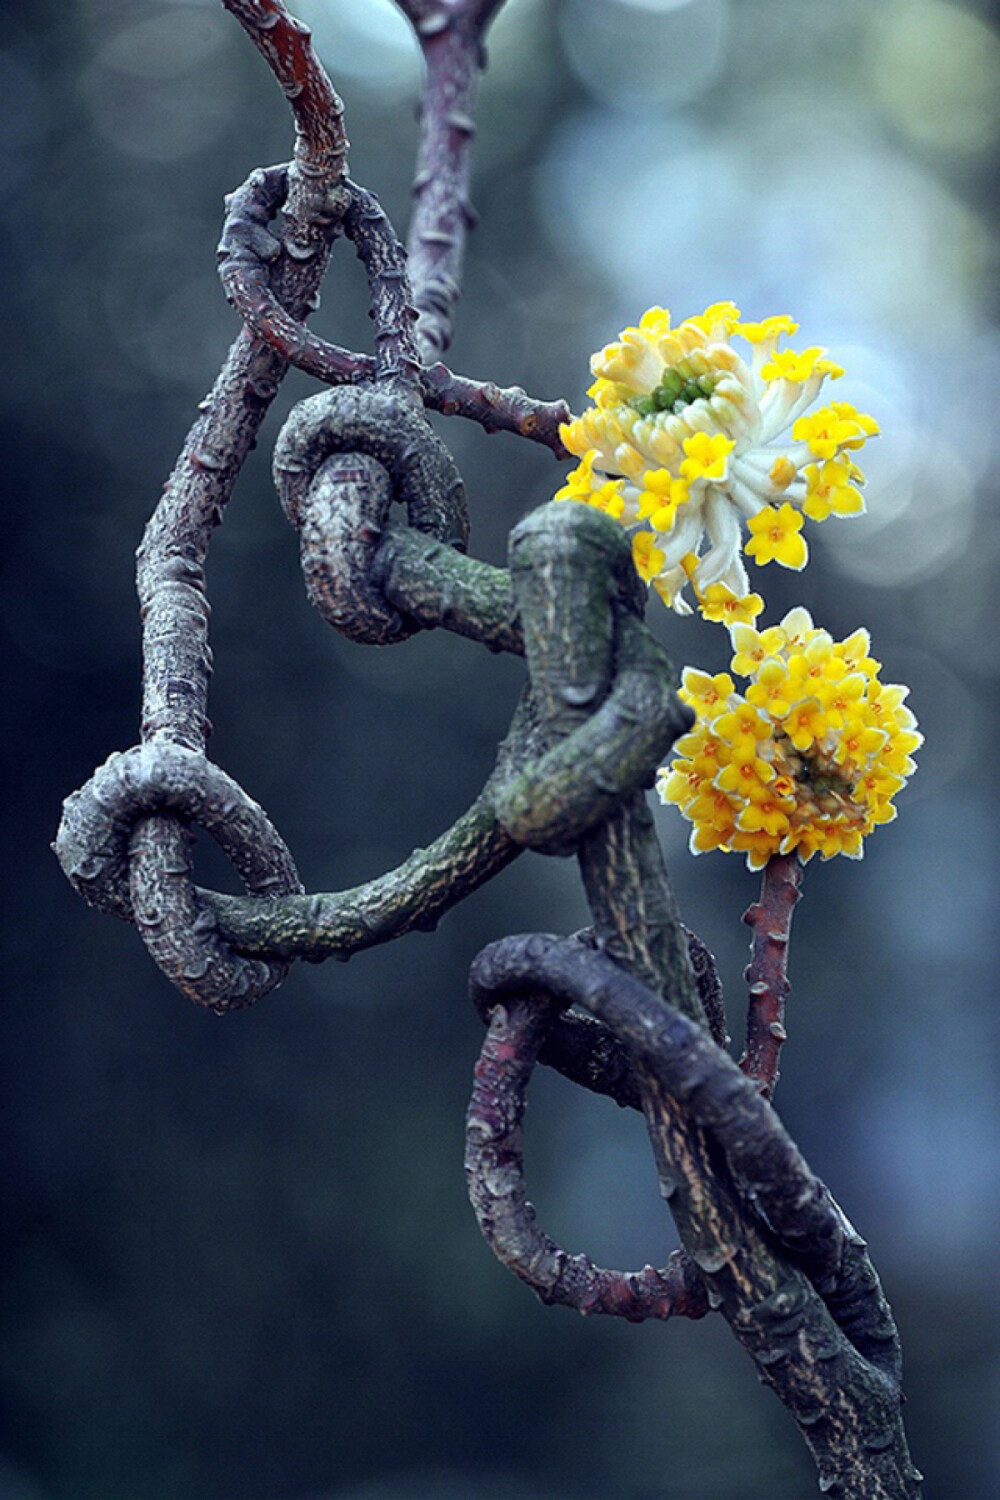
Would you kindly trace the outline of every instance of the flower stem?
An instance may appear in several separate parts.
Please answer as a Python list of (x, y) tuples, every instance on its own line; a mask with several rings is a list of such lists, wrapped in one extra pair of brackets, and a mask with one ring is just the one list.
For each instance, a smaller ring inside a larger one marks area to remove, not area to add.
[(762, 1095), (770, 1101), (778, 1080), (780, 1052), (787, 1035), (784, 1024), (785, 1000), (790, 988), (786, 970), (792, 912), (800, 896), (803, 867), (798, 855), (774, 855), (763, 869), (760, 901), (750, 906), (742, 918), (752, 929), (751, 962), (744, 973), (749, 989), (745, 1051), (740, 1063), (742, 1070), (755, 1081)]

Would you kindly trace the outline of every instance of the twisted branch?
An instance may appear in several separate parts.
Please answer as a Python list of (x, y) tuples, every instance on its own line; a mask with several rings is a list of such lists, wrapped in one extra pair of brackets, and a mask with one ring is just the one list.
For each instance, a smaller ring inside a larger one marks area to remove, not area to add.
[[(579, 857), (599, 951), (545, 937), (502, 940), (477, 958), (471, 981), (480, 1006), (540, 992), (563, 1005), (579, 1004), (607, 1025), (627, 1051), (635, 1069), (661, 1181), (687, 1255), (705, 1279), (709, 1303), (721, 1310), (768, 1383), (791, 1410), (817, 1460), (825, 1491), (866, 1497), (910, 1497), (920, 1493), (902, 1429), (897, 1335), (863, 1245), (804, 1161), (755, 1087), (710, 1036), (648, 812), (635, 791), (580, 840)], [(579, 716), (592, 713), (612, 680), (615, 650), (627, 637), (620, 622), (629, 605), (615, 586), (610, 537), (571, 521), (575, 507), (548, 506), (527, 519), (511, 536), (512, 569), (543, 743), (577, 735)], [(498, 1254), (523, 1276), (531, 1227), (511, 1177), (511, 1160), (499, 1161), (489, 1099), (480, 1097), (472, 1115), (473, 1201)], [(585, 555), (607, 545), (604, 595), (590, 572), (579, 586)]]
[[(220, 275), (226, 295), (249, 329), (286, 361), (327, 384), (361, 383), (375, 380), (386, 367), (374, 357), (339, 347), (316, 335), (282, 305), (272, 285), (271, 269), (278, 244), (267, 228), (284, 203), (290, 168), (257, 169), (226, 201), (227, 212), (219, 244)], [(488, 433), (507, 431), (549, 447), (557, 458), (567, 458), (558, 427), (572, 417), (566, 402), (542, 402), (526, 395), (520, 387), (501, 388), (490, 382), (457, 375), (440, 362), (419, 368), (419, 388), (424, 404), (433, 410), (474, 420)], [(390, 339), (408, 332), (403, 320), (417, 317), (403, 267), (402, 248), (390, 223), (372, 195), (350, 182), (341, 190), (344, 225), (366, 267), (375, 305), (395, 294), (399, 298), (398, 334), (388, 333)], [(407, 342), (397, 357), (405, 371), (414, 371), (415, 356)], [(388, 326), (388, 319), (377, 316), (377, 339)]]
[[(689, 715), (675, 700), (670, 663), (641, 623), (643, 597), (621, 529), (588, 507), (547, 505), (513, 532), (509, 573), (463, 557), (468, 522), (456, 469), (423, 420), (422, 405), (541, 441), (559, 455), (566, 407), (456, 376), (431, 358), (449, 342), (467, 226), (472, 114), (486, 28), (498, 0), (399, 0), (417, 30), (428, 67), (408, 278), (402, 245), (373, 195), (347, 181), (342, 107), (301, 26), (278, 0), (222, 0), (255, 41), (291, 103), (297, 133), (292, 164), (255, 173), (229, 202), (220, 255), (224, 287), (246, 322), (191, 432), (139, 548), (138, 585), (144, 624), (143, 745), (112, 759), (67, 803), (57, 849), (73, 885), (95, 905), (135, 921), (159, 965), (184, 992), (221, 1010), (257, 997), (279, 981), (291, 957), (341, 957), (414, 928), (424, 928), (527, 848), (577, 855), (595, 926), (588, 942), (537, 936), (507, 939), (479, 955), (470, 982), (480, 1010), (492, 1013), (469, 1119), (469, 1179), (479, 1218), (499, 1255), (546, 1300), (634, 1318), (721, 1310), (765, 1380), (789, 1407), (819, 1463), (821, 1490), (867, 1500), (915, 1500), (920, 1486), (902, 1435), (899, 1338), (864, 1244), (803, 1160), (766, 1102), (778, 1074), (788, 928), (800, 872), (796, 862), (771, 861), (760, 902), (746, 916), (754, 930), (747, 1054), (741, 1071), (722, 1049), (726, 1024), (712, 958), (681, 925), (642, 791)], [(279, 443), (277, 473), (287, 514), (299, 530), (308, 592), (326, 620), (353, 637), (386, 642), (438, 625), (526, 658), (529, 683), (482, 794), (451, 830), (389, 874), (347, 893), (305, 896), (289, 853), (259, 807), (206, 758), (208, 651), (204, 564), (208, 543), (262, 419), (290, 362), (341, 388), (297, 407)], [(622, 1275), (569, 1256), (535, 1228), (523, 1187), (519, 1140), (525, 1088), (536, 1056), (645, 1115), (662, 1184), (685, 1246), (664, 1270)], [(337, 233), (350, 236), (367, 270), (376, 348), (375, 358), (330, 346), (304, 327)], [(251, 894), (241, 899), (195, 890), (188, 855), (192, 823), (206, 828), (232, 857)], [(393, 498), (407, 505), (406, 527), (389, 518)]]
[(542, 1302), (573, 1307), (584, 1315), (607, 1314), (636, 1321), (680, 1315), (699, 1319), (709, 1311), (703, 1282), (687, 1256), (674, 1253), (660, 1272), (647, 1265), (640, 1272), (626, 1273), (597, 1267), (586, 1255), (571, 1256), (535, 1226), (534, 1210), (525, 1197), (521, 1137), (527, 1085), (541, 1045), (555, 1018), (555, 1008), (544, 999), (520, 997), (492, 1007), (488, 1033), (476, 1068), (474, 1089), (467, 1116), (465, 1168), (470, 1195), (480, 1226), (498, 1258), (537, 1294)]
[[(535, 934), (500, 940), (477, 957), (469, 981), (479, 1007), (510, 1003), (510, 997), (543, 994), (557, 1005), (580, 1004), (606, 1024), (626, 1047), (638, 1071), (662, 1183), (685, 1247), (705, 1282), (709, 1306), (719, 1309), (757, 1366), (759, 1376), (790, 1409), (817, 1461), (823, 1492), (859, 1500), (916, 1500), (921, 1477), (911, 1463), (902, 1426), (898, 1337), (864, 1245), (809, 1168), (754, 1085), (698, 1024), (602, 954), (566, 940)], [(490, 1214), (499, 1212), (490, 1198), (510, 1195), (510, 1178), (476, 1182)], [(696, 1190), (706, 1162), (711, 1164), (701, 1193)], [(698, 1138), (712, 1144), (703, 1156)]]
[[(605, 700), (594, 713), (578, 713), (578, 723), (559, 744), (550, 746), (540, 731), (539, 707), (530, 693), (522, 701), (494, 769), (473, 809), (427, 851), (417, 851), (397, 870), (356, 890), (319, 896), (285, 896), (265, 904), (203, 892), (201, 899), (217, 920), (221, 935), (239, 952), (252, 956), (273, 952), (312, 958), (348, 952), (395, 934), (432, 912), (435, 918), (481, 883), (498, 858), (506, 862), (522, 847), (571, 848), (625, 796), (650, 781), (653, 770), (690, 718), (673, 694), (670, 665), (658, 644), (633, 615), (625, 614), (615, 644), (616, 673)], [(586, 507), (558, 504), (544, 508), (553, 525), (585, 540), (574, 609), (585, 614), (587, 598), (636, 590), (627, 542), (613, 522)], [(476, 576), (488, 576), (490, 596), (459, 616), (465, 634), (483, 620), (494, 645), (503, 634), (511, 647), (520, 644), (511, 623), (513, 606), (509, 575), (450, 552), (450, 576), (463, 578), (471, 598)], [(433, 611), (439, 618), (453, 616), (453, 600), (439, 597)], [(398, 587), (392, 601), (404, 615), (411, 615), (410, 601)], [(425, 605), (429, 589), (425, 579), (413, 607)], [(452, 876), (445, 861), (452, 855), (458, 863)], [(368, 581), (380, 572), (377, 552)], [(371, 919), (356, 926), (360, 911)]]
[[(209, 541), (288, 364), (278, 354), (243, 330), (235, 342), (188, 438), (144, 535), (138, 555), (137, 582), (143, 621), (143, 741), (161, 739), (203, 753), (210, 726), (205, 711), (211, 661), (207, 638), (208, 611), (204, 567)], [(215, 973), (195, 973), (182, 935), (198, 918), (192, 891), (187, 829), (175, 819), (155, 816), (140, 821), (132, 834), (130, 872), (131, 900), (136, 913), (153, 913), (150, 922), (140, 921), (140, 930), (154, 957), (189, 995), (213, 1007), (223, 1003)], [(305, 133), (314, 111), (301, 120), (302, 159), (315, 168), (272, 264), (276, 296), (296, 320), (303, 318), (315, 300), (337, 224), (337, 189), (344, 160), (333, 137), (322, 136), (312, 151)], [(296, 64), (320, 92), (321, 72), (310, 53), (297, 51)], [(263, 990), (240, 979), (235, 986), (242, 1002)]]

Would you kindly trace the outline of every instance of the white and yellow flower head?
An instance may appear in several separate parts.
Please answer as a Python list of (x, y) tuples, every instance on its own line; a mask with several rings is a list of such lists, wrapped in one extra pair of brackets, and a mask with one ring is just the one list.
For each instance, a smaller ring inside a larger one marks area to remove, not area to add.
[(662, 801), (676, 804), (692, 824), (691, 847), (696, 854), (713, 848), (745, 852), (750, 868), (762, 868), (774, 854), (796, 852), (804, 862), (818, 852), (825, 860), (839, 853), (860, 859), (864, 836), (897, 815), (892, 799), (915, 769), (912, 754), (922, 742), (913, 713), (905, 706), (907, 688), (880, 682), (867, 631), (860, 629), (840, 643), (815, 625), (802, 607), (789, 612), (779, 625), (759, 632), (749, 625), (734, 625), (732, 671), (751, 680), (744, 694), (737, 693), (732, 676), (685, 669), (680, 696), (697, 711), (695, 728), (676, 742), (677, 759), (660, 771), (657, 785)]
[[(682, 592), (689, 579), (708, 618), (745, 621), (754, 615), (743, 558), (743, 520), (751, 533), (744, 549), (759, 565), (774, 561), (793, 569), (803, 568), (809, 554), (802, 533), (804, 515), (818, 521), (862, 512), (862, 473), (851, 456), (879, 428), (873, 419), (844, 402), (814, 407), (824, 382), (844, 373), (820, 348), (778, 349), (779, 340), (798, 328), (786, 315), (746, 324), (733, 304), (725, 301), (671, 329), (670, 314), (657, 306), (591, 359), (593, 406), (559, 430), (565, 447), (583, 460), (555, 497), (597, 505), (629, 527), (643, 522), (652, 539), (636, 543), (638, 569), (676, 612), (691, 613)], [(746, 360), (731, 344), (735, 336), (749, 345)]]

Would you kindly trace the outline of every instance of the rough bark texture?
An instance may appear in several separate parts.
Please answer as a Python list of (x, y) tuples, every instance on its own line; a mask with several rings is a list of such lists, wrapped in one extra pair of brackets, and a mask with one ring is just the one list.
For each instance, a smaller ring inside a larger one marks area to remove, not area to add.
[[(643, 793), (691, 713), (678, 702), (670, 661), (642, 623), (644, 596), (623, 531), (604, 514), (570, 502), (543, 506), (513, 531), (508, 571), (466, 558), (468, 520), (459, 472), (424, 417), (425, 406), (542, 442), (560, 457), (565, 406), (455, 375), (435, 359), (449, 342), (467, 227), (472, 116), (487, 27), (499, 0), (401, 0), (427, 61), (410, 259), (375, 197), (347, 179), (342, 107), (301, 26), (278, 0), (223, 0), (263, 55), (290, 102), (297, 135), (291, 164), (255, 172), (228, 202), (220, 252), (222, 283), (245, 323), (191, 432), (145, 533), (137, 562), (144, 651), (142, 745), (113, 758), (66, 805), (55, 849), (74, 887), (94, 906), (135, 922), (158, 965), (185, 994), (220, 1011), (250, 1002), (278, 984), (293, 958), (338, 958), (435, 922), (527, 848), (577, 856), (594, 927), (573, 939), (535, 935), (494, 943), (473, 965), (471, 993), (489, 1026), (469, 1117), (468, 1179), (476, 1211), (495, 1252), (545, 1300), (631, 1318), (720, 1311), (815, 1453), (822, 1491), (859, 1500), (916, 1500), (920, 1485), (902, 1434), (899, 1337), (864, 1244), (806, 1164), (770, 1106), (783, 1032), (788, 926), (802, 871), (795, 860), (773, 861), (748, 919), (754, 934), (745, 1071), (729, 1058), (720, 984), (710, 953), (682, 926)], [(423, 628), (447, 628), (495, 650), (524, 655), (528, 682), (483, 793), (451, 828), (396, 869), (345, 893), (304, 894), (290, 854), (258, 805), (207, 759), (208, 613), (203, 563), (237, 476), (289, 363), (335, 387), (296, 406), (278, 441), (274, 470), (285, 511), (298, 531), (307, 593), (325, 619), (348, 637), (387, 645)], [(685, 1247), (663, 1270), (620, 1273), (567, 1254), (537, 1229), (526, 1197), (519, 1144), (525, 1092), (536, 1057), (645, 1116), (662, 1188)], [(376, 356), (328, 345), (305, 328), (336, 234), (347, 234), (366, 268)], [(195, 826), (216, 837), (246, 883), (244, 898), (198, 890), (191, 882), (189, 845)]]
[(421, 133), (413, 191), (416, 204), (408, 238), (411, 279), (416, 289), (420, 318), (416, 332), (425, 361), (443, 353), (450, 343), (454, 310), (459, 297), (466, 231), (477, 222), (469, 197), (475, 104), (480, 72), (487, 66), (483, 38), (490, 21), (503, 0), (485, 0), (449, 7), (420, 0), (405, 0), (401, 7), (414, 25), (424, 58), (426, 74), (420, 109)]
[(702, 1317), (710, 1310), (702, 1278), (686, 1255), (675, 1253), (661, 1271), (648, 1266), (631, 1273), (599, 1268), (584, 1254), (571, 1255), (536, 1226), (534, 1209), (525, 1196), (521, 1138), (527, 1086), (538, 1051), (557, 1016), (553, 1004), (517, 998), (492, 1007), (488, 1033), (476, 1068), (474, 1089), (467, 1116), (465, 1166), (469, 1192), (481, 1228), (497, 1256), (546, 1303), (573, 1307), (584, 1315), (605, 1314), (637, 1321), (675, 1316)]
[(772, 1099), (778, 1079), (780, 1053), (787, 1036), (785, 1028), (785, 1002), (790, 988), (787, 976), (787, 959), (792, 914), (799, 897), (804, 869), (796, 854), (774, 856), (765, 867), (762, 876), (761, 900), (747, 909), (743, 919), (752, 929), (751, 962), (745, 972), (749, 996), (746, 1033), (746, 1049), (739, 1065), (755, 1080), (765, 1098)]
[[(546, 1001), (581, 1005), (608, 1025), (628, 1049), (638, 1071), (663, 1193), (675, 1217), (685, 1248), (704, 1280), (709, 1305), (722, 1313), (768, 1385), (790, 1409), (817, 1461), (822, 1492), (862, 1500), (920, 1496), (920, 1476), (911, 1463), (902, 1426), (898, 1337), (863, 1244), (806, 1164), (755, 1087), (703, 1029), (608, 958), (562, 939), (533, 935), (502, 940), (478, 956), (470, 982), (481, 1004), (542, 991)], [(480, 1102), (476, 1118), (479, 1129), (489, 1112)], [(502, 1175), (495, 1184), (501, 1195), (511, 1187)]]

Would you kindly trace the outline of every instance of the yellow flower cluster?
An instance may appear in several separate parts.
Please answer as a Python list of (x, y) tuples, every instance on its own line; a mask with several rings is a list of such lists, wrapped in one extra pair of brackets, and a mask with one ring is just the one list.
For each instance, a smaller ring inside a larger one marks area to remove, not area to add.
[[(582, 460), (555, 498), (581, 501), (602, 508), (624, 525), (648, 527), (635, 558), (641, 573), (678, 613), (691, 612), (681, 592), (690, 579), (704, 614), (706, 599), (727, 610), (707, 617), (731, 619), (750, 592), (742, 557), (744, 519), (751, 534), (745, 550), (759, 565), (774, 561), (793, 569), (803, 568), (809, 552), (801, 532), (805, 515), (817, 521), (862, 512), (861, 471), (851, 456), (879, 428), (873, 419), (843, 401), (812, 409), (824, 381), (844, 374), (818, 346), (799, 352), (777, 345), (798, 327), (787, 315), (741, 323), (739, 309), (724, 301), (672, 328), (669, 312), (656, 306), (591, 359), (593, 406), (559, 430), (566, 448)], [(751, 347), (747, 362), (729, 342), (736, 335)], [(698, 554), (706, 535), (708, 550)]]
[(789, 612), (779, 625), (759, 632), (749, 625), (734, 625), (732, 671), (751, 680), (744, 694), (736, 692), (732, 676), (685, 669), (681, 696), (698, 714), (694, 729), (676, 742), (677, 760), (660, 771), (657, 785), (662, 801), (676, 804), (693, 826), (690, 843), (694, 854), (715, 848), (745, 852), (750, 869), (762, 868), (774, 854), (796, 852), (804, 862), (818, 852), (825, 860), (839, 853), (860, 859), (865, 835), (897, 815), (892, 800), (916, 767), (911, 755), (923, 741), (905, 701), (908, 688), (879, 682), (880, 663), (871, 658), (868, 632), (861, 628), (840, 643), (814, 625), (808, 611), (800, 607)]

